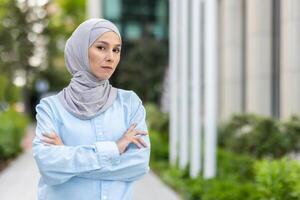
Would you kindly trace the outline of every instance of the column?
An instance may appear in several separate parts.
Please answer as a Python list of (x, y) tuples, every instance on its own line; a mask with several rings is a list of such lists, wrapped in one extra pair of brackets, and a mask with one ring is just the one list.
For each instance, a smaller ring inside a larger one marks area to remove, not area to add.
[(221, 58), (220, 67), (220, 108), (221, 120), (225, 120), (229, 118), (233, 113), (241, 113), (243, 110), (243, 80), (244, 58), (244, 47), (243, 42), (244, 38), (243, 21), (244, 23), (243, 4), (243, 0), (223, 0), (221, 4), (221, 11), (222, 17), (220, 17), (221, 21), (221, 32), (220, 36), (221, 50), (220, 60)]
[(203, 34), (202, 33), (203, 28), (202, 27), (202, 0), (191, 0), (191, 41), (192, 39), (191, 46), (191, 71), (190, 75), (191, 79), (191, 105), (190, 109), (191, 117), (191, 135), (190, 139), (191, 143), (191, 155), (190, 170), (190, 174), (192, 178), (196, 178), (200, 171), (201, 167), (201, 122), (201, 100), (200, 96), (201, 92), (201, 61), (203, 57), (201, 50), (203, 45), (201, 39)]
[(217, 73), (218, 75), (217, 66), (218, 65), (217, 46), (217, 0), (209, 0), (205, 2), (205, 49), (204, 47), (205, 53), (205, 91), (204, 95), (205, 101), (205, 106), (204, 110), (205, 114), (205, 132), (204, 143), (205, 147), (204, 158), (204, 170), (203, 174), (206, 179), (215, 177), (216, 173), (216, 147), (217, 117)]
[(179, 166), (182, 170), (187, 167), (189, 159), (189, 141), (188, 143), (189, 135), (189, 128), (188, 121), (189, 123), (188, 106), (189, 102), (188, 101), (189, 94), (188, 79), (188, 65), (189, 67), (188, 59), (189, 53), (188, 55), (189, 47), (189, 28), (188, 5), (189, 1), (180, 1), (179, 8), (179, 12), (178, 17), (179, 27), (179, 48), (178, 57), (180, 57), (179, 62), (179, 77), (180, 87), (179, 85), (180, 92), (179, 97), (180, 95), (180, 113), (179, 120), (180, 124), (179, 128), (180, 133), (179, 138)]
[(282, 10), (282, 14), (281, 45), (282, 49), (281, 54), (281, 92), (280, 97), (281, 117), (286, 118), (290, 117), (292, 115), (296, 115), (300, 116), (300, 88), (299, 90), (300, 82), (300, 54), (299, 56), (300, 48), (300, 0), (285, 0), (281, 2)]
[(102, 17), (102, 0), (88, 0), (87, 3), (87, 14), (88, 18), (98, 18)]
[(169, 35), (170, 36), (169, 43), (169, 59), (170, 89), (171, 93), (170, 104), (170, 110), (169, 114), (170, 118), (169, 129), (169, 152), (170, 164), (174, 166), (176, 163), (178, 156), (178, 140), (179, 128), (178, 123), (180, 122), (178, 119), (179, 115), (178, 111), (178, 90), (179, 86), (178, 81), (178, 36), (178, 8), (178, 0), (169, 0), (169, 6), (170, 10), (169, 12), (170, 16)]
[(272, 74), (271, 70), (272, 40), (272, 0), (252, 0), (250, 1), (246, 1), (246, 14), (247, 12), (246, 21), (247, 30), (246, 37), (246, 98), (246, 111), (249, 112), (264, 115), (271, 115), (271, 82)]

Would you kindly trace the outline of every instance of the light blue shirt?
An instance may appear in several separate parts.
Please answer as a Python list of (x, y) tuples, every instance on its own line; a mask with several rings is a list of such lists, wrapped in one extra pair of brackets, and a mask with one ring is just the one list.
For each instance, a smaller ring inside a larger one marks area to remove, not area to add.
[[(131, 200), (134, 181), (138, 180), (149, 171), (150, 143), (148, 136), (141, 136), (146, 143), (148, 147), (139, 149), (133, 144), (130, 144), (125, 152), (120, 155), (116, 142), (127, 130), (131, 124), (137, 123), (136, 129), (147, 131), (147, 127), (145, 121), (145, 110), (140, 99), (134, 92), (118, 89), (118, 94), (117, 98), (111, 107), (103, 113), (96, 117), (90, 120), (82, 120), (77, 118), (68, 112), (60, 103), (56, 95), (44, 98), (40, 102), (36, 107), (37, 115), (36, 114), (37, 122), (36, 135), (33, 142), (33, 154), (40, 172), (41, 176), (38, 187), (38, 200)], [(65, 145), (61, 146), (52, 145), (48, 146), (41, 142), (42, 137), (42, 133), (50, 133), (52, 130), (58, 133)]]

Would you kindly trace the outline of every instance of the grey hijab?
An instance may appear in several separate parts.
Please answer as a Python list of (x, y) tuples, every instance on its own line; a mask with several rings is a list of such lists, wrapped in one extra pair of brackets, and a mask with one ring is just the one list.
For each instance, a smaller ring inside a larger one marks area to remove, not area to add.
[(71, 74), (73, 76), (68, 86), (63, 89), (57, 96), (65, 109), (75, 116), (81, 119), (90, 119), (100, 114), (109, 108), (113, 103), (117, 96), (117, 89), (111, 86), (108, 80), (100, 80), (91, 73), (90, 68), (88, 54), (88, 49), (95, 41), (99, 37), (106, 32), (112, 31), (118, 34), (121, 39), (120, 34), (116, 26), (108, 20), (95, 18), (87, 20), (78, 26), (71, 36), (67, 41), (64, 52), (66, 65), (68, 70)]

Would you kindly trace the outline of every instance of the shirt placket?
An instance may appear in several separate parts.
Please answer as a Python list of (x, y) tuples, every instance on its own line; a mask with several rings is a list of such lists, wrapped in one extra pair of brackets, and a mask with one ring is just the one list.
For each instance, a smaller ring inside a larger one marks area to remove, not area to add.
[[(103, 115), (101, 115), (95, 119), (95, 128), (96, 138), (97, 142), (101, 141), (105, 141), (104, 129), (103, 124)], [(104, 181), (102, 181), (100, 182), (101, 196), (101, 200), (108, 200), (108, 189)]]

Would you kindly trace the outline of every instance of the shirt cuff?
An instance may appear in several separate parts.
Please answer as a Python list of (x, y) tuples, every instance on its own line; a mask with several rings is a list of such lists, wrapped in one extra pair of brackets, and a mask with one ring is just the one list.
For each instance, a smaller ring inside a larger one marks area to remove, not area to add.
[(119, 150), (115, 142), (111, 141), (107, 141), (105, 142), (96, 142), (95, 146), (98, 154), (98, 158), (99, 162), (102, 167), (119, 164), (120, 162), (120, 155)]

